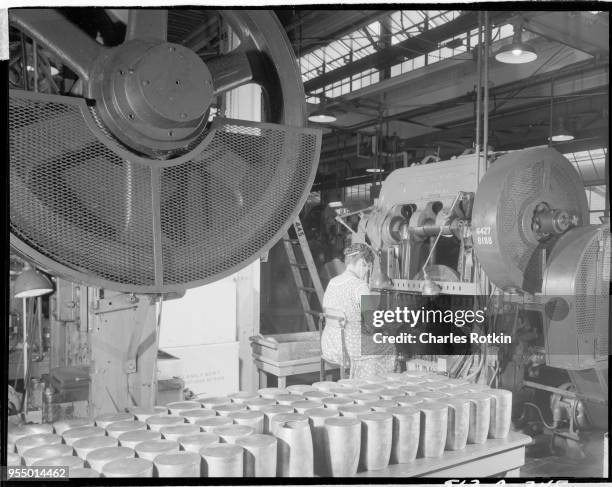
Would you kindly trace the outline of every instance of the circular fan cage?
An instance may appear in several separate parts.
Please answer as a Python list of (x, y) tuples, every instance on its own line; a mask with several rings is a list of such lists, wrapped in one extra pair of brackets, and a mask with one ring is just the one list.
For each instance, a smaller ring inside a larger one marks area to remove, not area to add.
[(551, 357), (549, 365), (573, 369), (581, 369), (594, 367), (595, 363), (608, 355), (609, 315), (610, 249), (610, 228), (608, 224), (584, 226), (572, 229), (560, 237), (549, 257), (549, 262), (544, 273), (542, 291), (549, 301), (551, 324), (548, 333), (552, 340), (558, 341), (555, 351), (557, 356)]
[[(321, 143), (321, 131), (305, 128), (305, 99), (300, 73), (290, 44), (273, 12), (262, 10), (189, 10), (137, 9), (126, 11), (125, 39), (115, 45), (102, 45), (56, 9), (11, 9), (10, 22), (17, 49), (11, 49), (12, 72), (9, 111), (10, 159), (10, 222), (12, 247), (48, 272), (76, 282), (130, 293), (168, 293), (202, 285), (234, 273), (263, 254), (286, 232), (306, 200), (316, 173)], [(215, 109), (233, 89), (253, 82), (261, 87), (264, 123), (222, 117)], [(238, 47), (227, 49), (221, 33), (227, 26), (239, 41)], [(71, 91), (56, 88), (65, 73), (74, 73)], [(210, 53), (210, 37), (219, 40)]]

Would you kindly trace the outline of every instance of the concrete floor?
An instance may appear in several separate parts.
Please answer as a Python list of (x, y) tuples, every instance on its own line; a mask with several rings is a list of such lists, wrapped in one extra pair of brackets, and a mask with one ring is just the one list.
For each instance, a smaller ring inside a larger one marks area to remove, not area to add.
[(525, 464), (520, 470), (521, 477), (542, 477), (581, 478), (601, 478), (603, 474), (603, 432), (593, 431), (584, 435), (584, 443), (578, 446), (575, 445), (573, 450), (551, 452), (551, 436), (545, 433), (538, 435), (532, 445), (527, 446)]
[(561, 456), (550, 455), (552, 456), (537, 458), (527, 458), (525, 464), (520, 470), (521, 477), (540, 477), (587, 478), (595, 477), (600, 478), (602, 475), (602, 466), (601, 462), (588, 462), (584, 460), (576, 460)]

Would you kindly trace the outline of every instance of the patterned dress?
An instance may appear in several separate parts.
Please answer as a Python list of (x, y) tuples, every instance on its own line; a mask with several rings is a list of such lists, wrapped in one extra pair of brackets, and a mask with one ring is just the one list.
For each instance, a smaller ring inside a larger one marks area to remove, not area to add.
[[(350, 365), (350, 377), (355, 378), (361, 378), (374, 375), (380, 375), (395, 371), (397, 358), (394, 345), (388, 345), (378, 348), (378, 354), (362, 354), (361, 305), (361, 296), (371, 294), (366, 282), (358, 278), (351, 271), (347, 270), (338, 276), (331, 279), (324, 293), (323, 306), (327, 313), (332, 314), (339, 311), (343, 313), (347, 321), (345, 327), (345, 340), (348, 359), (344, 361)], [(328, 319), (322, 335), (321, 343), (322, 355), (325, 360), (340, 364), (342, 355), (341, 330), (337, 321)], [(370, 345), (372, 337), (364, 336), (364, 340)]]

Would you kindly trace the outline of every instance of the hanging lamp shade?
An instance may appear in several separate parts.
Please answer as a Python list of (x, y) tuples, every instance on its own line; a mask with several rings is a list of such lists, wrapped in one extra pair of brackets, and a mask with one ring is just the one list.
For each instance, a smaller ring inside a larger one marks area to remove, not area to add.
[(319, 105), (314, 111), (309, 114), (308, 119), (310, 122), (319, 123), (331, 123), (337, 120), (335, 113), (328, 108), (324, 97), (321, 95)]
[(531, 45), (522, 41), (522, 28), (519, 26), (514, 26), (514, 33), (512, 43), (502, 47), (495, 55), (496, 60), (503, 63), (514, 64), (522, 64), (531, 62), (537, 59), (537, 54)]
[(315, 123), (329, 123), (336, 122), (337, 118), (330, 110), (323, 106), (319, 107), (309, 115), (308, 120)]
[(564, 142), (573, 140), (575, 138), (571, 131), (567, 129), (567, 128), (562, 117), (558, 117), (557, 122), (553, 125), (552, 136), (548, 138), (553, 142)]
[(26, 268), (16, 279), (14, 289), (14, 296), (17, 298), (23, 298), (36, 297), (51, 293), (53, 290), (53, 286), (48, 277), (34, 269), (30, 268)]

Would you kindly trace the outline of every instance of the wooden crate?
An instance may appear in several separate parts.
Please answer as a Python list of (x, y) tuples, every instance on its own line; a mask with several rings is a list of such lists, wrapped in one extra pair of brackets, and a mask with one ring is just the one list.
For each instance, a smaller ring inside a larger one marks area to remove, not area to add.
[(321, 356), (320, 336), (318, 331), (313, 332), (308, 332), (262, 335), (250, 337), (252, 350), (255, 357), (261, 357), (267, 361), (282, 362), (298, 360), (316, 357), (317, 359)]

